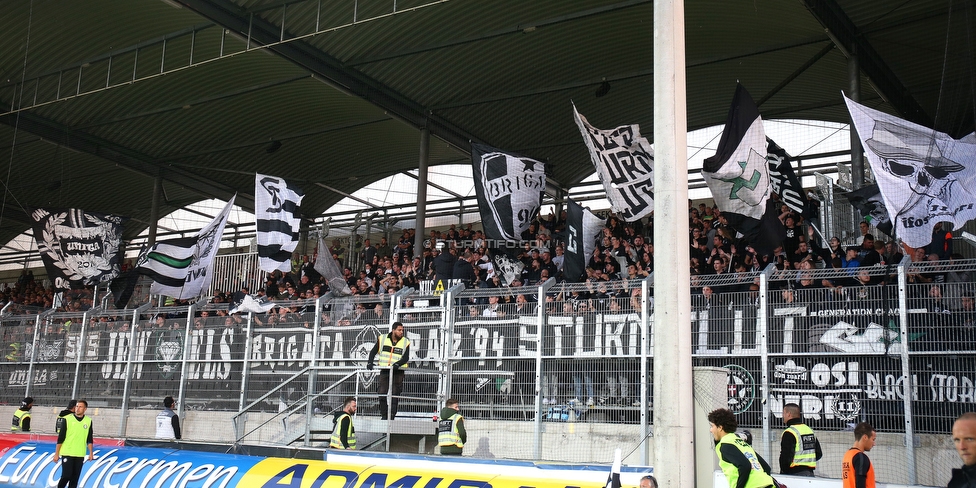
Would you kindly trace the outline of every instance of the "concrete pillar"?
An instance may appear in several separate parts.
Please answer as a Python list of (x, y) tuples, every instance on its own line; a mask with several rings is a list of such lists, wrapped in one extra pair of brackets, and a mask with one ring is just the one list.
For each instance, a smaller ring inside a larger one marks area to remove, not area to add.
[(656, 0), (654, 4), (653, 46), (654, 54), (654, 128), (655, 164), (654, 180), (655, 196), (655, 268), (654, 346), (654, 447), (653, 464), (660, 486), (690, 488), (695, 486), (695, 472), (687, 468), (695, 461), (694, 447), (690, 305), (690, 283), (687, 206), (688, 193), (687, 174), (687, 132), (684, 16), (682, 0)]

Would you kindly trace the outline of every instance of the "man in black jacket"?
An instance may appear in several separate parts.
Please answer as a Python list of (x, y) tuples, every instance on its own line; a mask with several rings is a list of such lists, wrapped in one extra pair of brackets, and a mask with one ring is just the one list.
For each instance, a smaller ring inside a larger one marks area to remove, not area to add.
[(78, 400), (73, 399), (68, 402), (66, 409), (60, 411), (56, 420), (55, 432), (59, 435), (65, 423), (65, 417), (69, 415), (73, 414), (77, 401)]
[(448, 249), (449, 245), (443, 242), (438, 242), (435, 247), (439, 252), (433, 260), (433, 265), (435, 273), (435, 281), (442, 281), (446, 289), (449, 280), (453, 277), (454, 268), (457, 258), (454, 253), (453, 249)]
[(947, 488), (976, 488), (976, 413), (968, 412), (959, 417), (955, 422), (952, 429), (952, 437), (956, 450), (964, 464), (962, 468), (952, 470), (952, 476)]
[(817, 461), (823, 457), (822, 449), (812, 430), (803, 421), (801, 410), (799, 405), (795, 403), (789, 403), (784, 406), (782, 414), (784, 423), (788, 426), (781, 436), (781, 452), (779, 458), (780, 472), (784, 474), (813, 477)]
[(477, 279), (474, 269), (473, 260), (473, 254), (469, 251), (465, 251), (462, 256), (462, 258), (457, 259), (455, 263), (451, 279), (460, 280), (464, 283), (466, 287), (471, 287), (472, 285)]

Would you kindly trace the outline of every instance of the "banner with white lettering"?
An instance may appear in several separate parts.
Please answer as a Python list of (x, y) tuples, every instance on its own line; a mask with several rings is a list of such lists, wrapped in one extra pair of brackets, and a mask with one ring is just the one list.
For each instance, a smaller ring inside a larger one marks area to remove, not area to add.
[(638, 124), (623, 125), (611, 130), (597, 129), (590, 124), (585, 117), (578, 113), (574, 103), (573, 108), (575, 122), (579, 128), (588, 149), (597, 174), (603, 185), (614, 212), (626, 221), (631, 222), (638, 220), (650, 214), (653, 210), (653, 168), (654, 158), (652, 145), (641, 134)]

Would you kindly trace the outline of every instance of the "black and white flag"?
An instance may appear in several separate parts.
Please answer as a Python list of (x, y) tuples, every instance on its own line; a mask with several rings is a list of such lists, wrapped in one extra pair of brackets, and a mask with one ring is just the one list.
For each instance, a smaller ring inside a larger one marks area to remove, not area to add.
[(621, 464), (621, 451), (619, 448), (614, 450), (614, 460), (612, 464), (610, 473), (608, 474), (608, 478), (604, 488), (621, 488), (622, 484), (620, 479), (622, 462)]
[(518, 241), (538, 212), (546, 184), (544, 164), (539, 161), (509, 153), (484, 145), (472, 144), (472, 158), (475, 187), (485, 234), (490, 239), (501, 241)]
[(955, 140), (948, 135), (858, 104), (845, 96), (845, 100), (892, 222), (895, 234), (907, 245), (914, 248), (923, 247), (931, 242), (932, 230), (936, 222), (951, 222), (958, 228), (976, 216), (976, 132)]
[(301, 215), (301, 204), (304, 192), (298, 187), (288, 184), (284, 179), (268, 175), (256, 174), (255, 185), (255, 210), (258, 256), (260, 269), (267, 272), (278, 270), (286, 272), (291, 271), (291, 256), (298, 245)]
[(771, 213), (767, 215), (767, 203), (770, 193), (770, 180), (767, 161), (767, 143), (762, 121), (757, 106), (744, 87), (737, 85), (724, 130), (715, 155), (704, 160), (702, 173), (716, 203), (732, 228), (736, 229), (761, 255), (781, 244), (783, 238), (782, 226)]
[(59, 210), (34, 209), (30, 214), (35, 240), (49, 277), (57, 289), (69, 289), (72, 284), (93, 285), (112, 280), (121, 272), (119, 264), (122, 226), (126, 218), (118, 216), (93, 213), (75, 209)]
[(521, 279), (521, 274), (525, 267), (523, 262), (515, 258), (508, 252), (504, 249), (489, 248), (488, 253), (495, 271), (498, 275), (503, 285), (509, 286), (517, 279)]
[(893, 238), (893, 226), (889, 215), (877, 184), (872, 184), (845, 194), (849, 203), (857, 209), (864, 220), (873, 225), (880, 231)]
[(574, 118), (587, 146), (597, 174), (603, 185), (608, 199), (614, 212), (626, 221), (633, 222), (650, 214), (653, 210), (653, 149), (636, 124), (620, 126), (611, 130), (598, 129), (589, 124), (585, 117), (578, 113), (574, 104)]
[(141, 273), (150, 276), (153, 280), (151, 287), (151, 293), (182, 299), (194, 298), (202, 295), (209, 287), (212, 275), (211, 270), (212, 261), (218, 250), (229, 215), (236, 198), (236, 194), (225, 206), (223, 210), (205, 227), (200, 230), (194, 237), (174, 239), (157, 242), (139, 262), (138, 266)]
[(782, 200), (791, 210), (808, 218), (811, 217), (808, 207), (808, 200), (800, 180), (796, 175), (792, 163), (792, 158), (786, 151), (767, 136), (767, 158), (771, 189), (773, 193), (778, 194)]
[(187, 276), (187, 270), (192, 262), (197, 242), (195, 236), (185, 238), (177, 238), (158, 241), (144, 254), (140, 255), (137, 267), (139, 273), (150, 277), (153, 281), (150, 292), (172, 296), (179, 296)]
[(567, 202), (566, 243), (564, 257), (564, 276), (568, 282), (578, 282), (586, 279), (586, 265), (596, 246), (596, 240), (601, 234), (604, 227), (604, 220), (570, 199)]

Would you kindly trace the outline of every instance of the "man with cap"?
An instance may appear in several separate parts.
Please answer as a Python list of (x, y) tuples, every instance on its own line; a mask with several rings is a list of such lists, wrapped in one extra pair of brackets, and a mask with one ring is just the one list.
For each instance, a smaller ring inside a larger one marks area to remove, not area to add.
[(66, 409), (62, 410), (58, 415), (56, 420), (55, 433), (59, 434), (64, 427), (65, 421), (66, 416), (71, 415), (74, 411), (77, 401), (78, 400), (72, 399), (68, 402)]
[(21, 403), (19, 409), (14, 412), (12, 421), (11, 430), (13, 432), (30, 432), (30, 422), (31, 418), (30, 411), (34, 402), (33, 397), (25, 397)]

